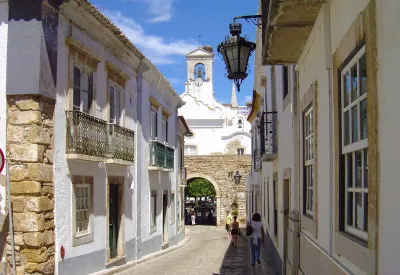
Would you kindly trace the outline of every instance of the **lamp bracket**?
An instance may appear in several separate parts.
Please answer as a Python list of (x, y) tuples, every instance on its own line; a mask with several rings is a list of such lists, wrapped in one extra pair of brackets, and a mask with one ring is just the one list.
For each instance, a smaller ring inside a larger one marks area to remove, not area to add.
[(251, 22), (260, 29), (262, 29), (262, 22), (257, 22), (257, 19), (261, 19), (262, 17), (262, 15), (246, 15), (244, 16), (237, 16), (233, 18), (233, 22), (235, 23), (237, 19), (244, 19), (248, 22)]

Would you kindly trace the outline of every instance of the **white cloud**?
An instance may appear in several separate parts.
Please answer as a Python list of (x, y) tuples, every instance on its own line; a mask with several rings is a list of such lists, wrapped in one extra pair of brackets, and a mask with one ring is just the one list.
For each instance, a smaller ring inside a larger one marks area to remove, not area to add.
[(172, 77), (168, 77), (170, 78), (167, 78), (171, 85), (176, 85), (181, 83), (181, 79), (176, 78)]
[(171, 64), (175, 63), (175, 57), (178, 56), (184, 55), (196, 48), (196, 42), (192, 40), (185, 40), (181, 39), (168, 41), (160, 36), (151, 35), (146, 33), (143, 27), (130, 18), (124, 16), (118, 11), (111, 11), (105, 10), (104, 13), (114, 24), (118, 26), (129, 39), (136, 46), (155, 64)]
[(252, 96), (248, 95), (246, 96), (245, 97), (245, 103), (248, 102), (252, 102)]
[(148, 22), (154, 23), (165, 22), (169, 21), (172, 18), (173, 14), (172, 4), (173, 0), (125, 0), (123, 1), (142, 2), (146, 4), (148, 8), (148, 12), (153, 16)]

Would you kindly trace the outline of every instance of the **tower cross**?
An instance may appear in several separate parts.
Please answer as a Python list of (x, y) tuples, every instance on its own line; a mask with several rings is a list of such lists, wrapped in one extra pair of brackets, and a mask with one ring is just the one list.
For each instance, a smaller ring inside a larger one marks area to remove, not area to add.
[(202, 37), (200, 33), (198, 36), (198, 40), (199, 48), (201, 45), (201, 37)]

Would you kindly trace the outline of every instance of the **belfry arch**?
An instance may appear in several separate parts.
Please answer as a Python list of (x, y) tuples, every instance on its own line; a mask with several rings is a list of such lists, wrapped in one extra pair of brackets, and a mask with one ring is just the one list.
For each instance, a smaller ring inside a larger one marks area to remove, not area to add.
[(222, 224), (220, 224), (221, 218), (221, 191), (217, 183), (211, 177), (204, 174), (196, 173), (192, 173), (194, 174), (189, 174), (187, 177), (187, 181), (188, 183), (193, 180), (196, 179), (205, 179), (210, 182), (213, 186), (215, 190), (216, 196), (215, 195), (216, 201), (216, 225), (218, 226)]

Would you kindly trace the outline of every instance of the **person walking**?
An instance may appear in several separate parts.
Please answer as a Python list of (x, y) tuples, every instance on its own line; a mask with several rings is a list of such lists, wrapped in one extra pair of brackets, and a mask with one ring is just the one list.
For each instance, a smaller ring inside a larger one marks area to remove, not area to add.
[(195, 212), (192, 212), (191, 215), (191, 221), (192, 225), (196, 225), (195, 218), (196, 220)]
[(237, 244), (237, 240), (239, 233), (239, 223), (237, 221), (237, 216), (233, 216), (233, 222), (231, 224), (231, 242), (232, 246), (236, 246)]
[(226, 222), (226, 229), (228, 233), (229, 236), (230, 234), (230, 226), (232, 219), (232, 217), (229, 211), (227, 211)]
[[(259, 264), (261, 264), (260, 257), (260, 252), (261, 242), (263, 245), (264, 241), (265, 233), (263, 225), (261, 221), (261, 216), (259, 213), (255, 213), (254, 215), (253, 213), (252, 219), (248, 224), (247, 226), (252, 228), (252, 232), (249, 239), (249, 243), (251, 254), (251, 265), (255, 265), (255, 260)], [(245, 230), (248, 231), (250, 230)]]

